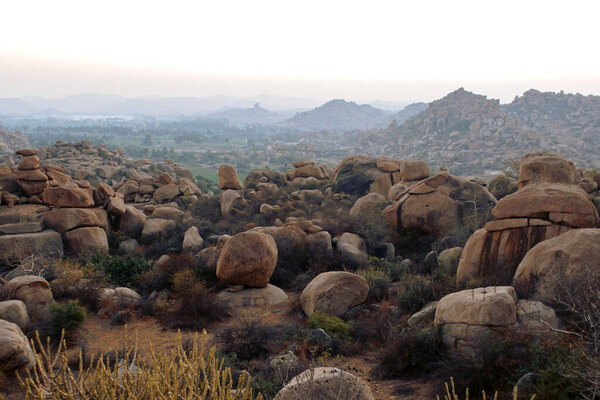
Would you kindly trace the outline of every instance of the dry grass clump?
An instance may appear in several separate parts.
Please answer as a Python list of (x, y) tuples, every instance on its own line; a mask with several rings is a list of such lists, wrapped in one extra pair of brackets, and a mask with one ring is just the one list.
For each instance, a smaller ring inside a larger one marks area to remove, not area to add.
[[(456, 391), (453, 378), (451, 377), (449, 386), (447, 382), (445, 385), (445, 391), (444, 396), (442, 400), (461, 400)], [(498, 400), (498, 391), (492, 397), (488, 397), (484, 390), (482, 393), (482, 399), (485, 400), (489, 399), (494, 400)], [(519, 398), (516, 386), (513, 390), (512, 399), (517, 400)], [(464, 400), (469, 400), (470, 398), (469, 390), (466, 389)], [(537, 398), (536, 395), (533, 395), (530, 400), (534, 400)], [(440, 396), (436, 396), (436, 400), (440, 400)]]
[(36, 364), (33, 370), (23, 377), (18, 376), (25, 393), (25, 399), (53, 400), (126, 399), (194, 400), (199, 399), (224, 400), (242, 400), (263, 399), (259, 393), (255, 398), (250, 385), (250, 377), (247, 373), (240, 376), (235, 385), (230, 368), (224, 368), (223, 360), (217, 357), (215, 348), (207, 346), (206, 331), (200, 336), (195, 336), (190, 349), (184, 350), (179, 333), (175, 349), (169, 354), (159, 354), (151, 349), (148, 353), (139, 354), (137, 344), (128, 343), (126, 352), (119, 362), (111, 362), (109, 357), (105, 355), (89, 362), (89, 367), (84, 367), (83, 357), (80, 352), (79, 369), (73, 369), (69, 367), (65, 341), (63, 340), (55, 353), (49, 344), (43, 345), (38, 335), (33, 347), (36, 357)]

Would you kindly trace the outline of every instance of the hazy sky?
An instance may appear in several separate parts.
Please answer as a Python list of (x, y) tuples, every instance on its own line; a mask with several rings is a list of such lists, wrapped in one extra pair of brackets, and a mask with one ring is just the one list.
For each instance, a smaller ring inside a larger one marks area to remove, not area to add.
[(374, 100), (432, 100), (460, 87), (506, 101), (532, 87), (545, 90), (600, 94), (600, 54), (598, 50), (600, 1), (505, 0), (501, 1), (414, 1), (243, 0), (149, 1), (22, 0), (0, 2), (0, 97), (35, 95), (53, 97), (85, 92), (111, 93), (129, 96), (201, 96), (219, 94), (250, 96), (259, 94), (347, 99), (363, 102)]

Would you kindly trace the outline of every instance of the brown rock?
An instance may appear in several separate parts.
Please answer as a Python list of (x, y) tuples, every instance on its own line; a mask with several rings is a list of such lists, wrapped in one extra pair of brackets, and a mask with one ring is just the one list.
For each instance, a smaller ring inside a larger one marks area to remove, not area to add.
[(42, 171), (38, 169), (33, 169), (31, 170), (19, 170), (15, 171), (16, 178), (19, 180), (30, 181), (47, 181), (48, 179), (47, 175)]
[(162, 186), (154, 191), (153, 198), (158, 204), (162, 204), (170, 202), (176, 197), (180, 194), (179, 188), (176, 184), (173, 183)]
[(142, 241), (147, 243), (162, 239), (163, 238), (167, 238), (175, 230), (176, 226), (175, 221), (158, 218), (148, 218), (144, 223), (143, 228), (141, 233), (141, 237)]
[(27, 156), (22, 158), (19, 162), (17, 166), (17, 169), (22, 170), (35, 170), (40, 168), (40, 161), (39, 156), (35, 155), (33, 156)]
[(120, 216), (124, 214), (125, 212), (125, 204), (123, 198), (115, 196), (109, 198), (108, 203), (107, 210), (110, 215), (116, 216)]
[(539, 243), (528, 251), (516, 270), (513, 281), (513, 285), (521, 297), (545, 301), (554, 301), (556, 293), (556, 285), (564, 283), (565, 277), (578, 277), (585, 279), (584, 274), (588, 272), (598, 273), (598, 265), (597, 261), (600, 257), (600, 229), (575, 229)]
[(283, 302), (288, 298), (287, 294), (281, 289), (268, 283), (267, 286), (263, 288), (246, 288), (240, 291), (233, 291), (227, 290), (221, 291), (218, 295), (219, 300), (231, 307), (236, 308), (262, 307)]
[(386, 198), (378, 193), (371, 193), (358, 199), (350, 210), (349, 213), (350, 216), (357, 217), (363, 216), (367, 217), (372, 213), (376, 212), (378, 206), (386, 202)]
[(25, 148), (17, 151), (16, 154), (22, 156), (26, 157), (29, 156), (34, 156), (38, 154), (38, 150), (37, 149), (29, 148)]
[(588, 198), (587, 194), (579, 187), (575, 185), (561, 184), (529, 184), (516, 192), (506, 196), (500, 200), (492, 212), (494, 219), (502, 219), (524, 217), (538, 218), (553, 213), (578, 214), (576, 227), (587, 228), (595, 227), (598, 222), (598, 214), (594, 206)]
[(64, 236), (66, 246), (71, 255), (89, 257), (98, 253), (106, 255), (109, 251), (109, 247), (106, 233), (104, 229), (97, 227), (84, 227), (72, 230), (65, 233)]
[(25, 303), (20, 300), (8, 300), (6, 301), (0, 301), (0, 320), (4, 320), (16, 324), (20, 329), (25, 330), (29, 323), (29, 317)]
[(221, 190), (232, 189), (237, 190), (242, 189), (242, 185), (238, 177), (237, 173), (235, 169), (232, 165), (224, 164), (219, 167), (218, 173), (219, 183), (219, 187)]
[(225, 244), (221, 252), (218, 260), (216, 274), (220, 281), (225, 284), (241, 284), (252, 287), (266, 287), (277, 263), (278, 252), (275, 241), (271, 236), (264, 233), (256, 232), (243, 232), (233, 236)]
[(533, 183), (554, 183), (575, 184), (575, 167), (573, 163), (566, 160), (559, 156), (545, 153), (537, 153), (535, 154), (527, 154), (521, 160), (519, 172), (519, 181), (518, 185), (519, 189)]
[(22, 372), (33, 368), (35, 364), (35, 357), (28, 340), (19, 327), (15, 324), (8, 321), (0, 320), (0, 372), (7, 373), (12, 372), (16, 370)]
[(106, 211), (101, 208), (53, 208), (44, 215), (45, 226), (55, 230), (62, 234), (74, 229), (85, 227), (101, 227), (106, 233), (110, 232), (110, 223)]
[(120, 220), (119, 229), (122, 233), (130, 237), (137, 238), (141, 233), (145, 223), (146, 217), (144, 213), (133, 206), (127, 205), (124, 213)]
[(365, 301), (369, 292), (369, 285), (365, 278), (358, 275), (342, 271), (332, 271), (318, 274), (306, 287), (302, 292), (300, 298), (303, 311), (308, 317), (317, 311), (341, 317), (349, 310)]
[(26, 306), (30, 319), (31, 323), (43, 322), (48, 320), (50, 316), (49, 311), (50, 304), (54, 301), (51, 289), (49, 283), (42, 277), (30, 275), (24, 275), (12, 279), (6, 283), (4, 290), (4, 300), (21, 300)]
[(93, 194), (93, 190), (63, 185), (58, 187), (47, 187), (42, 194), (42, 199), (46, 205), (64, 207), (77, 207), (81, 208), (92, 207), (94, 206)]
[(337, 241), (336, 248), (345, 264), (353, 268), (362, 268), (366, 266), (368, 261), (367, 247), (363, 239), (358, 235), (351, 233), (344, 233), (338, 237)]

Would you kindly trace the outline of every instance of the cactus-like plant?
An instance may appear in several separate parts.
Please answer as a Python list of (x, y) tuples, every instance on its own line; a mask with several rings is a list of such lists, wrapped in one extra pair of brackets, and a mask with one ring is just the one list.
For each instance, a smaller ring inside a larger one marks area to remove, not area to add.
[(250, 375), (242, 374), (235, 385), (229, 368), (224, 368), (222, 359), (217, 358), (215, 347), (207, 347), (206, 332), (195, 335), (191, 349), (187, 351), (183, 348), (180, 334), (178, 334), (175, 350), (168, 354), (161, 354), (151, 349), (143, 354), (138, 351), (137, 343), (130, 343), (127, 339), (126, 350), (121, 356), (121, 361), (110, 362), (106, 354), (89, 363), (89, 367), (84, 368), (83, 357), (80, 352), (79, 368), (74, 370), (69, 367), (66, 352), (66, 342), (62, 339), (56, 352), (51, 350), (49, 341), (44, 347), (38, 335), (31, 342), (36, 358), (35, 368), (19, 379), (25, 393), (25, 399), (38, 400), (137, 399), (184, 400), (204, 399), (209, 400), (262, 400), (262, 395), (254, 396), (250, 384)]
[[(445, 383), (445, 389), (446, 391), (442, 400), (460, 400), (460, 398), (456, 392), (455, 386), (453, 378), (450, 378), (450, 384)], [(513, 387), (513, 400), (518, 400), (518, 392), (517, 387)], [(465, 392), (464, 400), (469, 400), (469, 389), (467, 388)], [(494, 400), (498, 400), (498, 396), (499, 396), (498, 392), (494, 392), (496, 393), (489, 399)], [(482, 393), (482, 399), (486, 400), (489, 398), (484, 390)], [(530, 400), (536, 400), (536, 395), (533, 395)], [(436, 396), (436, 400), (440, 400), (440, 396)]]

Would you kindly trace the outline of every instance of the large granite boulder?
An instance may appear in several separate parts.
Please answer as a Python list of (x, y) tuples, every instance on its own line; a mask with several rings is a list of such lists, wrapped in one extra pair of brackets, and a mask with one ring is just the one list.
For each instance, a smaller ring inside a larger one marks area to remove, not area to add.
[(518, 265), (529, 250), (542, 241), (555, 237), (573, 228), (586, 228), (595, 227), (598, 222), (598, 213), (584, 191), (576, 185), (558, 184), (529, 184), (518, 191), (501, 199), (492, 212), (495, 219), (473, 234), (466, 243), (459, 264), (457, 275), (457, 284), (461, 287), (471, 280), (481, 280), (483, 284), (501, 285), (510, 284)]
[(179, 185), (178, 187), (175, 183), (172, 183), (162, 186), (155, 191), (153, 195), (153, 199), (159, 204), (167, 203), (173, 201), (180, 193)]
[(225, 217), (235, 214), (236, 210), (242, 209), (245, 206), (246, 202), (240, 192), (232, 189), (228, 189), (223, 192), (220, 197), (220, 207), (222, 216)]
[(224, 164), (219, 167), (218, 174), (219, 183), (218, 184), (220, 189), (223, 190), (231, 189), (236, 190), (242, 189), (242, 185), (238, 177), (237, 173), (235, 169), (232, 165)]
[(185, 232), (183, 241), (182, 246), (182, 251), (187, 252), (198, 252), (202, 250), (204, 246), (204, 240), (200, 235), (197, 227), (192, 226)]
[(74, 229), (85, 227), (101, 227), (106, 233), (110, 233), (110, 224), (107, 212), (102, 208), (53, 208), (44, 215), (44, 221), (47, 228), (53, 229), (62, 234)]
[(331, 271), (317, 275), (305, 288), (301, 294), (300, 300), (304, 313), (309, 316), (317, 311), (341, 317), (349, 310), (353, 307), (363, 303), (367, 298), (369, 291), (369, 285), (365, 278), (355, 274), (343, 271)]
[(68, 231), (64, 235), (65, 244), (67, 249), (71, 255), (76, 256), (90, 257), (98, 253), (100, 254), (107, 255), (109, 251), (108, 240), (105, 229), (98, 227), (83, 227)]
[(598, 262), (600, 255), (600, 229), (577, 229), (568, 231), (558, 236), (541, 242), (529, 250), (517, 268), (513, 280), (513, 285), (520, 297), (544, 301), (554, 301), (557, 295), (557, 287), (562, 284), (568, 279), (585, 279), (585, 274), (600, 274), (600, 268)]
[(386, 202), (386, 198), (378, 193), (370, 193), (358, 199), (349, 211), (349, 215), (354, 217), (358, 217), (363, 216), (368, 217), (372, 213), (377, 210), (377, 207)]
[(28, 327), (29, 321), (29, 317), (26, 306), (24, 302), (20, 300), (8, 300), (6, 301), (0, 301), (0, 320), (4, 320), (18, 325), (20, 329), (24, 330)]
[(53, 257), (58, 257), (62, 255), (63, 251), (63, 244), (61, 236), (58, 232), (49, 229), (39, 232), (16, 234), (0, 235), (0, 260), (9, 264), (13, 262), (20, 261), (33, 255), (43, 255)]
[(519, 171), (519, 181), (518, 185), (519, 189), (533, 183), (559, 183), (572, 184), (576, 183), (575, 178), (575, 165), (571, 162), (557, 155), (545, 153), (526, 154), (521, 160)]
[(334, 191), (363, 196), (368, 193), (376, 192), (383, 196), (387, 196), (389, 190), (395, 183), (420, 180), (429, 176), (430, 172), (428, 167), (424, 162), (409, 160), (404, 161), (377, 157), (351, 156), (343, 160), (338, 166), (335, 172), (334, 181)]
[(31, 323), (47, 321), (49, 317), (49, 309), (50, 305), (53, 301), (53, 295), (49, 283), (42, 277), (30, 275), (24, 275), (12, 279), (5, 284), (4, 291), (4, 300), (21, 300), (25, 305), (30, 318)]
[(267, 283), (267, 286), (263, 288), (246, 288), (242, 290), (233, 291), (231, 290), (223, 290), (218, 295), (219, 300), (225, 304), (235, 309), (238, 308), (263, 307), (283, 302), (288, 298), (287, 294), (281, 289), (276, 286)]
[(496, 200), (484, 187), (462, 178), (450, 175), (446, 172), (440, 172), (413, 185), (403, 196), (384, 210), (383, 216), (393, 228), (400, 230), (427, 233), (438, 239), (448, 236), (463, 236), (475, 230), (491, 218), (491, 210), (496, 204)]
[(367, 247), (363, 239), (359, 236), (353, 233), (344, 233), (337, 238), (336, 249), (345, 264), (353, 268), (362, 268), (367, 265), (368, 259)]
[(146, 243), (148, 243), (165, 238), (167, 238), (175, 231), (176, 227), (175, 221), (158, 218), (150, 218), (145, 220), (141, 234), (141, 240)]
[(240, 284), (256, 288), (266, 287), (277, 263), (278, 254), (277, 246), (273, 237), (264, 233), (247, 231), (235, 235), (226, 242), (219, 256), (217, 264), (216, 274), (220, 281), (225, 284)]
[(262, 178), (265, 178), (266, 182), (272, 183), (280, 187), (286, 185), (286, 180), (284, 175), (280, 172), (275, 170), (265, 169), (253, 169), (244, 180), (244, 187), (249, 188), (255, 188), (258, 183), (260, 183)]
[(552, 337), (552, 328), (558, 328), (558, 320), (553, 310), (541, 303), (528, 301), (520, 302), (514, 289), (508, 285), (501, 287), (489, 287), (465, 290), (447, 295), (440, 300), (436, 308), (434, 323), (441, 328), (443, 340), (448, 349), (465, 358), (480, 362), (483, 352), (486, 347), (501, 343), (517, 340), (527, 344), (538, 338), (547, 338)]
[(16, 324), (4, 320), (0, 320), (0, 372), (7, 373), (15, 371), (23, 371), (31, 369), (35, 364), (35, 356), (32, 350), (29, 342), (27, 338)]
[(281, 389), (273, 400), (303, 400), (308, 399), (331, 400), (345, 399), (360, 400), (374, 400), (375, 398), (366, 381), (338, 368), (330, 367), (318, 367), (303, 372), (294, 378)]
[(95, 204), (93, 197), (93, 190), (90, 188), (82, 188), (75, 184), (71, 183), (60, 186), (52, 186), (45, 189), (42, 194), (42, 201), (47, 205), (61, 207), (69, 207), (82, 208), (93, 207)]
[(145, 214), (140, 210), (130, 205), (125, 206), (125, 211), (123, 215), (120, 219), (119, 228), (120, 232), (130, 237), (134, 238), (139, 237), (143, 229), (146, 218)]

